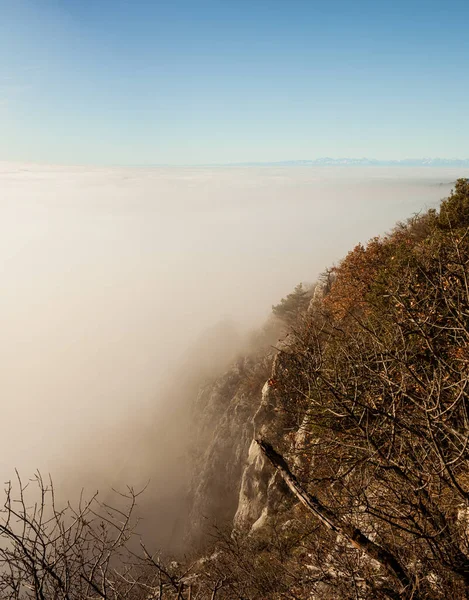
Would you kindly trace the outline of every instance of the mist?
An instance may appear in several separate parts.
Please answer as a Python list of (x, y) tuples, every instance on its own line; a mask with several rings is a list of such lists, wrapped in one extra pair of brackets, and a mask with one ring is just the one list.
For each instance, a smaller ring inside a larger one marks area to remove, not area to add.
[(263, 324), (272, 307), (299, 282), (311, 282), (355, 245), (390, 229), (396, 221), (435, 205), (448, 194), (455, 179), (468, 174), (451, 168), (204, 168), (75, 168), (0, 163), (0, 267), (2, 290), (0, 297), (0, 352), (2, 419), (0, 475), (6, 481), (17, 467), (26, 477), (36, 469), (50, 473), (67, 489), (90, 485), (105, 488), (119, 481), (130, 483), (152, 480), (151, 506), (172, 504), (184, 475), (174, 476), (183, 461), (187, 433), (178, 402), (181, 369), (194, 370), (208, 357), (209, 363), (224, 350), (226, 361), (236, 346), (236, 334), (230, 340), (218, 337), (211, 348), (200, 344), (205, 332), (221, 321), (236, 323), (240, 334)]

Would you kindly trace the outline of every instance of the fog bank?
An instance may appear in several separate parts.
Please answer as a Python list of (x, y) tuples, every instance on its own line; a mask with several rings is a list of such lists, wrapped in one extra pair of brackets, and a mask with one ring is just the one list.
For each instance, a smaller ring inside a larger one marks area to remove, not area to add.
[[(105, 487), (120, 478), (140, 480), (158, 477), (159, 465), (177, 464), (176, 450), (158, 429), (162, 416), (177, 395), (177, 382), (170, 386), (175, 396), (168, 395), (168, 378), (204, 330), (223, 319), (233, 319), (243, 330), (263, 323), (272, 305), (301, 281), (311, 281), (358, 242), (389, 229), (395, 221), (436, 204), (448, 193), (455, 178), (469, 174), (450, 168), (160, 168), (108, 169), (72, 168), (0, 163), (0, 267), (2, 290), (0, 297), (0, 351), (2, 419), (4, 425), (0, 445), (0, 477), (9, 478), (15, 466), (28, 475), (37, 467), (74, 482), (101, 481)], [(172, 495), (160, 477), (160, 494)], [(177, 425), (170, 438), (179, 435)]]

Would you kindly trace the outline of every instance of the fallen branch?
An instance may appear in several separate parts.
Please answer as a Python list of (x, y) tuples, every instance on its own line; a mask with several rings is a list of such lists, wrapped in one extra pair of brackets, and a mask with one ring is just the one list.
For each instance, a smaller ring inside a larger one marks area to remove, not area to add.
[(345, 522), (331, 510), (322, 504), (320, 500), (305, 490), (291, 471), (285, 459), (265, 440), (258, 439), (257, 442), (263, 454), (280, 474), (290, 490), (299, 501), (324, 524), (327, 528), (348, 540), (353, 546), (365, 552), (368, 556), (382, 565), (385, 570), (399, 581), (400, 587), (399, 593), (401, 598), (409, 600), (418, 600), (415, 590), (415, 584), (404, 568), (393, 554), (371, 540), (356, 527)]

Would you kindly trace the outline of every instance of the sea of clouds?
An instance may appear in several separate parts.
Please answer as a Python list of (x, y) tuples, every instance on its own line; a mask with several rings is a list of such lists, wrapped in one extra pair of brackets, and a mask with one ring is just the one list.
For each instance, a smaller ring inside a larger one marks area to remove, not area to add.
[[(141, 423), (151, 432), (165, 398), (159, 391), (182, 356), (204, 330), (223, 319), (232, 319), (244, 329), (261, 325), (271, 308), (299, 282), (310, 282), (356, 244), (390, 229), (396, 221), (435, 205), (448, 194), (455, 179), (468, 174), (453, 168), (319, 168), (287, 167), (173, 168), (96, 168), (0, 163), (0, 393), (2, 429), (0, 444), (0, 477), (9, 478), (15, 466), (28, 476), (37, 468), (84, 482), (92, 470), (105, 484), (112, 483), (127, 463), (139, 477), (155, 475), (148, 461), (138, 459)], [(129, 433), (115, 440), (114, 433), (128, 426)], [(164, 456), (164, 447), (151, 450)]]

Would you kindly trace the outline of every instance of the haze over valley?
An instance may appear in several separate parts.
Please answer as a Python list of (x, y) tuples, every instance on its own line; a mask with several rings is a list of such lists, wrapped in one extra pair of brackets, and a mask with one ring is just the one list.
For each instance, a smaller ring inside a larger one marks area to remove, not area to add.
[(155, 434), (166, 407), (168, 384), (177, 398), (177, 382), (171, 380), (188, 351), (205, 331), (221, 321), (231, 321), (242, 332), (262, 326), (272, 306), (301, 282), (311, 282), (355, 245), (391, 228), (396, 221), (436, 204), (447, 194), (461, 170), (448, 168), (197, 168), (105, 168), (63, 167), (5, 162), (0, 164), (0, 258), (2, 285), (0, 312), (2, 335), (0, 340), (2, 420), (9, 425), (3, 430), (0, 457), (0, 476), (9, 479), (15, 467), (28, 476), (37, 468), (56, 475), (63, 486), (112, 485), (118, 479), (130, 483), (158, 477), (157, 462), (179, 461), (168, 441)]

